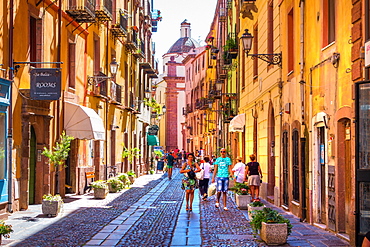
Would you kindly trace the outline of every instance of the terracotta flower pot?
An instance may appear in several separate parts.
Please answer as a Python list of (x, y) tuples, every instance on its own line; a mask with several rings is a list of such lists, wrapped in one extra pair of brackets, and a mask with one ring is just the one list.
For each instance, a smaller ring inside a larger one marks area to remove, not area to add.
[(261, 226), (260, 236), (263, 241), (268, 245), (281, 245), (285, 243), (286, 243), (288, 234), (288, 228), (286, 223), (268, 223), (262, 222), (262, 228)]

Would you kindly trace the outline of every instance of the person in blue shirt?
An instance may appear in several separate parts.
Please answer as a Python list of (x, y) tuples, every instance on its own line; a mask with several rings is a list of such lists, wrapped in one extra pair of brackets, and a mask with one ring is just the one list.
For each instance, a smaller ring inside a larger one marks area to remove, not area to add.
[(216, 198), (216, 203), (214, 207), (219, 208), (220, 204), (219, 204), (221, 196), (222, 193), (223, 197), (223, 202), (224, 210), (227, 211), (228, 209), (226, 203), (227, 205), (227, 194), (229, 182), (229, 177), (232, 176), (232, 163), (229, 157), (226, 157), (226, 150), (227, 149), (223, 148), (220, 150), (221, 156), (222, 157), (218, 157), (214, 163), (214, 171), (212, 179), (212, 183), (214, 183), (216, 177), (216, 187), (217, 191)]
[(173, 155), (173, 154), (172, 150), (167, 156), (166, 159), (167, 165), (167, 169), (168, 179), (171, 180), (172, 178), (172, 170), (174, 165), (175, 159)]

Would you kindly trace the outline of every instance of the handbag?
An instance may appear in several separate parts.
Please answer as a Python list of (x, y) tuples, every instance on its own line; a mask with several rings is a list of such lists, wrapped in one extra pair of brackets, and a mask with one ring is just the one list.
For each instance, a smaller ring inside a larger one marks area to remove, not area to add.
[(196, 173), (196, 178), (199, 180), (203, 180), (204, 178), (204, 169), (201, 168), (201, 171)]

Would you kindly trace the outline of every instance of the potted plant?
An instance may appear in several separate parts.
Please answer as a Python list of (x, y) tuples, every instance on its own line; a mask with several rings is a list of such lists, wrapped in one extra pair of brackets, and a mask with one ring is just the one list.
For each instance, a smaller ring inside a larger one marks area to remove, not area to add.
[(235, 192), (235, 201), (239, 209), (244, 209), (244, 210), (248, 208), (248, 205), (251, 201), (251, 196), (249, 193), (249, 186), (243, 183), (236, 183), (235, 186), (229, 189)]
[(130, 149), (125, 147), (124, 145), (123, 145), (122, 158), (127, 158), (130, 163), (133, 163), (134, 159), (139, 157), (142, 155), (140, 154), (141, 150), (140, 149), (135, 147)]
[(117, 178), (121, 181), (123, 182), (124, 186), (124, 187), (128, 187), (132, 184), (131, 183), (129, 179), (129, 176), (125, 173), (121, 173), (119, 174), (118, 174)]
[(50, 216), (48, 217), (53, 216), (53, 217), (57, 216), (63, 203), (63, 201), (60, 195), (59, 194), (55, 195), (48, 194), (43, 196), (42, 206), (42, 210), (43, 214)]
[(131, 183), (132, 185), (134, 183), (136, 176), (135, 172), (131, 170), (127, 172), (127, 173), (129, 180)]
[(256, 210), (264, 210), (262, 209), (266, 206), (261, 202), (259, 201), (255, 201), (249, 204), (248, 205), (248, 214), (249, 220), (251, 220), (253, 215)]
[(268, 245), (280, 245), (286, 243), (287, 237), (291, 232), (292, 226), (288, 218), (283, 217), (278, 211), (266, 207), (261, 210), (257, 210), (253, 216), (250, 223), (252, 228), (255, 233), (260, 232), (260, 236), (263, 241)]
[(70, 147), (71, 141), (74, 140), (74, 137), (65, 134), (64, 130), (59, 139), (60, 140), (56, 142), (54, 147), (50, 149), (44, 147), (42, 154), (48, 158), (49, 158), (49, 163), (53, 165), (54, 165), (55, 169), (56, 193), (57, 195), (59, 192), (59, 173), (65, 166), (64, 161), (68, 158)]
[(106, 181), (101, 180), (97, 180), (92, 183), (91, 186), (94, 190), (94, 198), (98, 199), (102, 199), (106, 198), (107, 195), (109, 191), (108, 186)]
[(110, 194), (111, 193), (115, 193), (123, 189), (124, 189), (124, 183), (119, 179), (117, 178), (119, 177), (111, 177), (113, 178), (109, 178), (107, 181), (108, 186)]
[(6, 238), (10, 238), (10, 233), (13, 232), (12, 225), (6, 224), (5, 223), (3, 220), (0, 220), (0, 245), (2, 242), (2, 237)]

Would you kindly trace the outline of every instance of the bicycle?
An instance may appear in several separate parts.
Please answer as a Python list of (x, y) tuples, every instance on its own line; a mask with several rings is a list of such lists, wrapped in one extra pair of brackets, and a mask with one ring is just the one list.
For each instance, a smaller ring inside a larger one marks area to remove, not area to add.
[(110, 171), (108, 175), (108, 178), (116, 177), (117, 173), (116, 171), (117, 167), (118, 166), (108, 166), (109, 169), (110, 167)]

